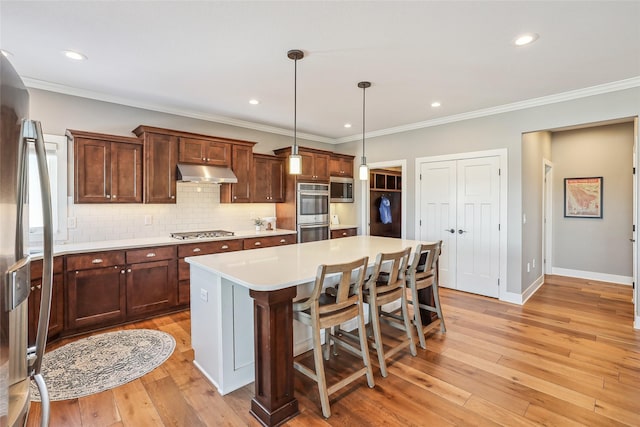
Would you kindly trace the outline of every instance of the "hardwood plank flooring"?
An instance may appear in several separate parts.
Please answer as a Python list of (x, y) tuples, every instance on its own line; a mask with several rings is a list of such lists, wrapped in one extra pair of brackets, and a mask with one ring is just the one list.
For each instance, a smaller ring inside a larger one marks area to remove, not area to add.
[[(369, 389), (364, 378), (331, 396), (332, 417), (322, 418), (317, 388), (311, 380), (296, 373), (295, 388), (301, 414), (283, 425), (290, 427), (376, 426), (640, 426), (640, 331), (633, 329), (632, 289), (628, 286), (548, 275), (544, 285), (523, 307), (446, 289), (441, 290), (443, 310), (447, 323), (447, 334), (442, 334), (436, 321), (428, 337), (426, 350), (418, 349), (418, 357), (411, 357), (408, 350), (397, 355), (389, 364), (389, 377), (382, 378), (373, 356), (376, 387)], [(193, 365), (193, 351), (190, 345), (190, 317), (188, 311), (129, 324), (121, 328), (146, 328), (163, 330), (176, 338), (176, 350), (165, 364), (141, 378), (118, 388), (83, 398), (51, 403), (51, 426), (77, 427), (136, 426), (260, 426), (249, 414), (253, 383), (223, 397)], [(344, 351), (326, 364), (329, 383), (342, 379), (360, 362)], [(39, 425), (40, 405), (33, 402), (28, 426)], [(306, 363), (312, 364), (311, 356), (307, 353), (300, 358)], [(55, 348), (74, 339), (67, 339), (50, 346)]]

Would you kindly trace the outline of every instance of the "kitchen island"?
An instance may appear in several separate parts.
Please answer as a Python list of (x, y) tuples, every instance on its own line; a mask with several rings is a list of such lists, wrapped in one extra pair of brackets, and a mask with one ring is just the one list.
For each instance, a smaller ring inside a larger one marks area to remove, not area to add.
[(248, 251), (199, 256), (186, 258), (191, 270), (191, 308), (192, 344), (194, 351), (194, 363), (216, 386), (223, 395), (255, 380), (255, 395), (251, 403), (251, 412), (262, 424), (270, 426), (277, 425), (298, 414), (298, 404), (293, 392), (293, 301), (299, 288), (314, 281), (318, 265), (343, 263), (367, 256), (371, 267), (378, 253), (399, 251), (407, 247), (415, 248), (421, 241), (368, 236), (355, 236), (346, 238), (313, 242)]

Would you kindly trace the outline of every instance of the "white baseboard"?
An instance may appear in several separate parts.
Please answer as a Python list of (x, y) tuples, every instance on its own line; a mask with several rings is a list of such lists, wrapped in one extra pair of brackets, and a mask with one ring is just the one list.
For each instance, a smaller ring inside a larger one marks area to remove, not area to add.
[(615, 283), (617, 284), (632, 285), (634, 279), (630, 276), (625, 276), (594, 272), (561, 268), (553, 267), (552, 270), (552, 274), (571, 277)]
[(526, 302), (530, 297), (534, 295), (537, 290), (543, 285), (544, 281), (544, 275), (542, 275), (536, 279), (531, 285), (529, 285), (522, 295), (522, 304), (526, 303)]
[(635, 316), (634, 328), (640, 330), (640, 316)]
[(501, 301), (519, 305), (523, 305), (523, 299), (521, 294), (511, 292), (507, 291), (501, 291), (499, 296), (499, 300)]

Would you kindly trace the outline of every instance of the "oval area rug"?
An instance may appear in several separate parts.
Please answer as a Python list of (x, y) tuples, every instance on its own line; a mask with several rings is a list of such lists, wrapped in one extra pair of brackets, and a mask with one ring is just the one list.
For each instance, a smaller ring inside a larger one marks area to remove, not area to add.
[[(52, 401), (78, 398), (113, 388), (139, 378), (159, 366), (171, 356), (175, 347), (175, 340), (171, 335), (161, 331), (142, 329), (132, 329), (98, 334), (67, 344), (44, 355), (42, 373)], [(31, 382), (31, 401), (41, 401), (37, 387)]]

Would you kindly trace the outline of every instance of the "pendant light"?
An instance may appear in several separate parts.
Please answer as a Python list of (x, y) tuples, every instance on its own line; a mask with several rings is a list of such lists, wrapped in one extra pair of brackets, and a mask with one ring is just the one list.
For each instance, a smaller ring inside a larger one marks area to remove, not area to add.
[(302, 167), (302, 157), (298, 154), (297, 137), (297, 61), (304, 57), (304, 53), (300, 50), (290, 50), (287, 54), (288, 58), (294, 60), (294, 141), (291, 153), (289, 157), (289, 174), (294, 175), (300, 175)]
[(361, 164), (359, 170), (359, 176), (360, 180), (369, 180), (369, 169), (366, 163), (365, 148), (365, 90), (371, 86), (371, 82), (363, 81), (358, 83), (358, 87), (363, 89), (363, 106), (362, 113), (363, 111), (362, 126), (362, 155)]

